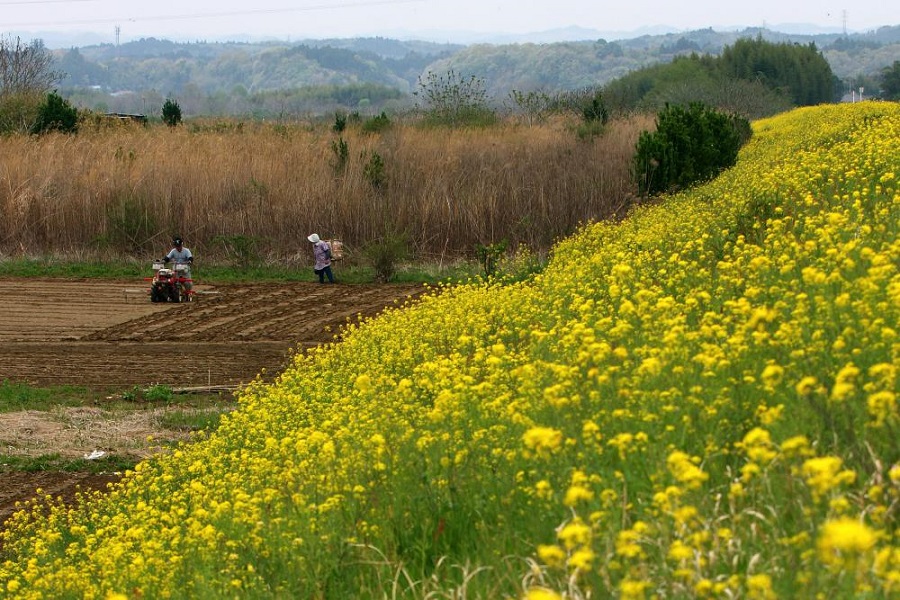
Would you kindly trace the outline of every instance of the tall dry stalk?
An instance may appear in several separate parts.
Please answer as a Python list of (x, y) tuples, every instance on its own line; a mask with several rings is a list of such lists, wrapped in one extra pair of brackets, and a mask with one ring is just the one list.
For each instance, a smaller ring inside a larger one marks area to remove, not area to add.
[[(0, 139), (3, 159), (0, 163), (0, 253), (48, 254), (98, 251), (145, 256), (164, 250), (172, 234), (181, 234), (195, 251), (211, 259), (224, 253), (227, 239), (252, 239), (265, 257), (274, 260), (307, 259), (306, 234), (316, 231), (323, 237), (340, 236), (351, 249), (391, 232), (405, 232), (417, 256), (424, 258), (470, 255), (476, 246), (505, 240), (514, 246), (523, 242), (539, 252), (586, 221), (621, 215), (632, 199), (631, 160), (639, 132), (652, 126), (650, 118), (638, 117), (611, 123), (604, 136), (582, 142), (564, 123), (531, 128), (511, 125), (473, 130), (424, 129), (400, 122), (381, 134), (366, 134), (352, 127), (340, 135), (349, 150), (344, 168), (338, 168), (334, 147), (339, 135), (324, 127), (255, 124), (201, 129), (131, 126), (83, 130), (77, 135), (14, 136)], [(381, 160), (383, 182), (376, 186), (369, 164), (376, 154)]]

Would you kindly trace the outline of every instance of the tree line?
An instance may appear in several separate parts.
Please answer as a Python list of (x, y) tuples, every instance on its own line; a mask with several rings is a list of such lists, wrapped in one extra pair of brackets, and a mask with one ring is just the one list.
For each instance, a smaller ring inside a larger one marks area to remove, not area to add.
[[(656, 111), (669, 104), (683, 104), (698, 101), (751, 119), (799, 106), (836, 101), (844, 90), (845, 82), (836, 77), (816, 44), (772, 43), (758, 36), (754, 39), (740, 38), (716, 55), (696, 52), (697, 42), (679, 41), (657, 47), (662, 52), (684, 52), (668, 61), (630, 70), (602, 84), (587, 77), (558, 81), (555, 86), (543, 86), (537, 80), (507, 81), (506, 95), (498, 96), (489, 74), (512, 69), (524, 55), (537, 71), (549, 70), (535, 46), (525, 45), (504, 58), (495, 56), (503, 47), (475, 50), (474, 55), (494, 57), (489, 63), (457, 70), (446, 60), (462, 53), (440, 46), (409, 51), (400, 59), (403, 48), (391, 47), (393, 66), (405, 73), (399, 86), (387, 76), (374, 83), (368, 75), (377, 71), (375, 54), (340, 48), (301, 45), (291, 49), (295, 68), (322, 72), (346, 69), (344, 80), (322, 75), (318, 83), (286, 88), (264, 83), (279, 71), (281, 49), (270, 56), (266, 47), (252, 49), (257, 71), (246, 73), (248, 78), (228, 91), (201, 86), (187, 59), (204, 60), (208, 66), (222, 60), (217, 69), (236, 70), (206, 45), (182, 45), (157, 41), (144, 50), (157, 56), (153, 67), (166, 73), (172, 90), (164, 94), (154, 89), (110, 93), (101, 85), (86, 83), (109, 80), (130, 64), (113, 59), (104, 67), (87, 59), (77, 48), (57, 58), (38, 39), (26, 44), (20, 40), (0, 39), (0, 131), (29, 131), (38, 124), (41, 107), (47, 110), (47, 94), (54, 92), (83, 111), (145, 114), (159, 118), (164, 101), (176, 98), (186, 116), (236, 115), (245, 118), (302, 118), (344, 111), (375, 115), (385, 113), (397, 116), (415, 110), (423, 92), (452, 93), (459, 89), (427, 85), (429, 78), (439, 80), (447, 73), (478, 81), (479, 89), (470, 87), (467, 92), (479, 94), (478, 111), (482, 116), (504, 109), (534, 121), (562, 106), (571, 108), (572, 96), (588, 98), (602, 92), (604, 109), (617, 113), (637, 110)], [(871, 96), (877, 88), (885, 99), (897, 98), (898, 62), (881, 70), (877, 83), (868, 87)], [(593, 56), (614, 62), (628, 55), (623, 44), (601, 41), (591, 42)], [(556, 50), (574, 56), (577, 44), (558, 44)], [(51, 124), (66, 122), (58, 113), (43, 120)], [(54, 98), (49, 107), (56, 112), (68, 108)], [(414, 84), (406, 80), (419, 71)]]
[[(664, 65), (691, 55), (719, 57), (727, 47), (737, 52), (751, 33), (767, 42), (804, 47), (816, 44), (842, 83), (842, 89), (862, 87), (875, 92), (880, 87), (880, 70), (900, 41), (900, 27), (879, 29), (878, 35), (822, 36), (789, 36), (766, 30), (735, 32), (698, 31), (607, 42), (603, 39), (550, 44), (460, 45), (407, 42), (377, 38), (259, 43), (176, 43), (152, 38), (120, 45), (107, 44), (54, 52), (56, 68), (65, 75), (58, 85), (62, 94), (79, 106), (99, 111), (158, 113), (163, 98), (179, 96), (187, 115), (231, 115), (251, 118), (325, 114), (337, 109), (356, 110), (371, 114), (399, 112), (407, 108), (421, 76), (452, 71), (485, 79), (486, 93), (500, 105), (512, 91), (545, 91), (551, 93), (605, 85), (648, 66)], [(364, 93), (340, 98), (345, 88)], [(703, 92), (711, 99), (715, 94), (707, 87)]]

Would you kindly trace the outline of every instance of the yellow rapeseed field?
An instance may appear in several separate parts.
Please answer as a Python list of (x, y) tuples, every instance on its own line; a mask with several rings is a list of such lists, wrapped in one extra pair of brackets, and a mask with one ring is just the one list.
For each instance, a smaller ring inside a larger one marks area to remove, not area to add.
[(90, 495), (72, 509), (47, 498), (15, 515), (2, 535), (0, 592), (14, 598), (753, 598), (900, 598), (900, 239), (900, 104), (862, 103), (802, 109), (754, 123), (754, 135), (734, 168), (702, 187), (643, 206), (622, 222), (593, 224), (557, 244), (545, 272), (524, 283), (451, 286), (349, 329), (344, 340), (301, 356), (272, 385), (251, 384), (216, 432), (137, 466), (111, 493)]

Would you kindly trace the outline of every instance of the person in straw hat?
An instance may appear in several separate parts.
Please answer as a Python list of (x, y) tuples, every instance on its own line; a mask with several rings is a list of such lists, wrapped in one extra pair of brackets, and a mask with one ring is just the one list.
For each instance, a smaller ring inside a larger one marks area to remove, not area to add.
[(325, 283), (326, 276), (329, 283), (334, 283), (334, 278), (331, 266), (332, 262), (330, 244), (322, 239), (315, 232), (306, 238), (313, 244), (313, 251), (315, 260), (314, 269), (314, 273), (319, 277), (319, 283)]

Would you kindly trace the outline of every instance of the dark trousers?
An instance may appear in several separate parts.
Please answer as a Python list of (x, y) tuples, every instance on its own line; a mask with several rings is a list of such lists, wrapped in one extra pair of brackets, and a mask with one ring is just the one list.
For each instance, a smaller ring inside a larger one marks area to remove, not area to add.
[(329, 283), (334, 283), (334, 278), (332, 270), (330, 265), (320, 269), (314, 269), (314, 273), (319, 277), (319, 283), (325, 283), (325, 277), (327, 276)]

